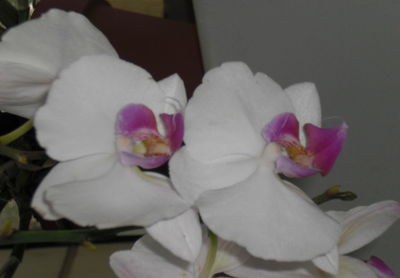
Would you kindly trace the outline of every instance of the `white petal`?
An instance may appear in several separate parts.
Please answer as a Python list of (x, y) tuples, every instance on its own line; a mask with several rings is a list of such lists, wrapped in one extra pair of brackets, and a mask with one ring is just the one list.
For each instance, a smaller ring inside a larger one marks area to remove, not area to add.
[(47, 190), (45, 197), (48, 202), (56, 213), (65, 217), (83, 226), (93, 225), (102, 228), (130, 225), (148, 226), (162, 219), (173, 217), (188, 209), (187, 206), (171, 187), (169, 183), (164, 179), (159, 179), (153, 176), (149, 178), (144, 178), (136, 174), (131, 168), (123, 166), (117, 161), (112, 169), (102, 176), (95, 179), (87, 180), (78, 180), (68, 183), (53, 186)]
[(213, 268), (211, 272), (214, 273), (228, 272), (233, 269), (243, 264), (250, 258), (250, 254), (242, 247), (238, 245), (231, 241), (226, 241), (220, 238), (218, 238), (217, 252)]
[[(400, 218), (400, 203), (395, 201), (383, 201), (364, 207), (358, 207), (348, 211), (342, 219), (341, 223), (343, 231), (338, 245), (340, 254), (346, 254), (358, 249), (372, 241), (378, 237), (388, 229), (394, 222)], [(338, 215), (336, 212), (327, 212), (332, 215)]]
[(338, 275), (334, 277), (337, 278), (378, 278), (376, 274), (373, 271), (367, 264), (362, 261), (355, 258), (350, 257), (346, 256), (342, 256), (341, 255), (339, 265), (340, 263), (340, 267)]
[(113, 56), (117, 56), (115, 51), (104, 35), (91, 24), (86, 18), (79, 14), (71, 12), (67, 13), (59, 10), (52, 10), (39, 18), (31, 20), (9, 30), (2, 38), (0, 45), (0, 94), (7, 99), (1, 98), (1, 102), (7, 105), (1, 108), (22, 116), (31, 117), (32, 113), (9, 110), (7, 104), (13, 97), (17, 100), (23, 102), (37, 103), (37, 107), (41, 105), (50, 84), (62, 69), (81, 57), (86, 55), (105, 54)]
[[(303, 125), (307, 123), (313, 124), (317, 126), (321, 126), (321, 109), (319, 96), (316, 88), (313, 83), (298, 83), (300, 84), (295, 84), (285, 89), (285, 91), (291, 100), (294, 107), (296, 117), (299, 121), (300, 126), (302, 131)], [(300, 141), (304, 144), (306, 140), (303, 132), (300, 132)]]
[(160, 221), (146, 228), (147, 231), (150, 236), (175, 255), (180, 258), (189, 262), (194, 262), (198, 256), (202, 245), (202, 232), (197, 212), (190, 209), (180, 215), (170, 219)]
[(194, 158), (207, 162), (232, 154), (255, 156), (259, 156), (264, 148), (265, 142), (261, 136), (261, 130), (276, 115), (283, 112), (289, 112), (293, 110), (289, 99), (280, 87), (265, 75), (259, 74), (253, 76), (247, 66), (241, 63), (228, 63), (207, 73), (203, 79), (203, 83), (198, 87), (189, 102), (185, 112), (185, 136), (184, 140)]
[(325, 255), (319, 256), (311, 261), (319, 268), (328, 273), (334, 275), (336, 275), (339, 269), (339, 255), (337, 247), (335, 247), (330, 252)]
[(245, 247), (253, 255), (260, 258), (284, 261), (298, 261), (310, 259), (328, 252), (336, 245), (340, 232), (339, 225), (316, 206), (289, 188), (269, 169), (260, 166), (257, 172), (246, 180), (234, 186), (204, 193), (199, 199), (198, 205), (203, 221), (219, 236), (227, 240), (231, 240)]
[(169, 163), (171, 180), (172, 180), (175, 187), (180, 194), (186, 200), (193, 202), (205, 191), (214, 189), (218, 189), (232, 185), (245, 179), (255, 171), (258, 165), (258, 160), (254, 158), (250, 158), (245, 156), (235, 155), (225, 157), (213, 162), (205, 163), (195, 160), (191, 155), (185, 146), (184, 146), (172, 157)]
[(45, 97), (44, 92), (47, 92), (54, 77), (50, 74), (46, 72), (28, 65), (23, 65), (10, 62), (0, 62), (0, 109), (4, 111), (24, 117), (29, 118), (33, 117), (36, 110), (44, 103)]
[(236, 278), (311, 278), (322, 277), (317, 269), (311, 264), (307, 262), (303, 263), (297, 263), (289, 262), (285, 263), (281, 262), (267, 261), (253, 257), (244, 263), (244, 264), (226, 272), (230, 275)]
[(128, 251), (120, 251), (113, 254), (110, 258), (110, 265), (119, 278), (134, 278), (138, 277), (143, 278), (175, 278), (179, 277), (196, 278), (190, 271), (191, 265), (186, 262), (179, 259), (171, 254), (160, 245), (148, 236), (144, 236), (140, 240), (136, 242), (132, 249)]
[[(348, 212), (346, 211), (328, 211), (327, 214), (329, 215), (337, 221), (337, 222), (342, 223), (344, 222), (348, 214)], [(358, 210), (358, 209), (362, 207), (356, 207), (358, 208), (353, 208), (352, 211)]]
[(51, 187), (59, 184), (63, 184), (73, 182), (77, 180), (81, 181), (93, 179), (103, 175), (109, 171), (115, 162), (115, 158), (113, 156), (101, 154), (102, 155), (89, 156), (81, 159), (64, 162), (58, 164), (49, 172), (35, 192), (32, 201), (31, 206), (42, 215), (45, 219), (54, 220), (62, 218), (62, 215), (57, 214), (52, 208), (45, 198), (45, 191)]
[(163, 113), (173, 114), (181, 110), (185, 107), (187, 102), (187, 98), (185, 89), (184, 84), (181, 78), (176, 73), (164, 79), (159, 81), (158, 84), (165, 94), (166, 98), (166, 105)]
[(98, 153), (115, 153), (115, 126), (116, 116), (119, 110), (126, 105), (131, 103), (144, 104), (158, 114), (163, 108), (163, 102), (164, 94), (157, 84), (146, 71), (139, 67), (110, 56), (89, 56), (81, 59), (62, 72), (60, 78), (54, 84), (45, 105), (39, 109), (35, 118), (35, 125), (39, 142), (46, 148), (50, 156), (58, 160), (66, 160)]
[(307, 82), (292, 85), (286, 88), (285, 91), (289, 97), (294, 107), (296, 116), (301, 126), (307, 123), (311, 123), (320, 127), (321, 123), (321, 112), (320, 99), (315, 84)]

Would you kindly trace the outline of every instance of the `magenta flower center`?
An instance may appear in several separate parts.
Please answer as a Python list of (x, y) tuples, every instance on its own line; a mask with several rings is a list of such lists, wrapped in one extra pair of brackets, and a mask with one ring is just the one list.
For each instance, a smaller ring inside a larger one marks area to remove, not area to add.
[(313, 154), (300, 144), (292, 144), (294, 145), (286, 146), (285, 148), (289, 158), (300, 165), (307, 167), (311, 167), (314, 158)]
[(289, 177), (303, 177), (312, 175), (319, 173), (326, 175), (330, 172), (342, 148), (347, 132), (347, 124), (342, 124), (341, 126), (333, 128), (320, 128), (309, 123), (305, 124), (303, 128), (307, 139), (306, 147), (302, 145), (299, 138), (299, 122), (293, 113), (284, 113), (275, 117), (263, 130), (262, 135), (267, 142), (275, 142), (280, 146), (284, 152), (276, 161), (275, 170), (277, 173), (281, 173)]
[(183, 137), (183, 118), (181, 113), (173, 114), (163, 114), (159, 115), (165, 131), (165, 136), (159, 132), (155, 115), (148, 107), (140, 104), (129, 104), (121, 109), (118, 114), (116, 125), (116, 142), (119, 153), (121, 163), (130, 166), (139, 166), (148, 169), (159, 167), (166, 162), (175, 151), (179, 148), (182, 143)]

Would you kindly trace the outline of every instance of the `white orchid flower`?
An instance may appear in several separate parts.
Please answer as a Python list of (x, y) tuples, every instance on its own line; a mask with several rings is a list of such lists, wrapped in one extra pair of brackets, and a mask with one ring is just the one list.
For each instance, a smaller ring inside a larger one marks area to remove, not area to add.
[(93, 225), (101, 228), (128, 225), (150, 226), (162, 220), (176, 217), (176, 221), (184, 221), (181, 214), (189, 209), (187, 203), (176, 194), (168, 178), (152, 172), (144, 172), (138, 168), (151, 169), (160, 166), (175, 152), (182, 142), (183, 132), (183, 122), (181, 110), (186, 105), (186, 96), (183, 83), (178, 76), (174, 75), (159, 82), (154, 81), (146, 71), (139, 67), (110, 56), (87, 56), (72, 64), (62, 72), (51, 88), (46, 103), (38, 110), (34, 119), (38, 140), (50, 157), (60, 161), (44, 179), (35, 193), (31, 206), (48, 219), (68, 218), (80, 225)]
[(204, 228), (202, 245), (198, 256), (195, 261), (191, 263), (182, 260), (174, 256), (165, 249), (148, 235), (144, 236), (136, 242), (131, 250), (119, 251), (115, 252), (110, 258), (110, 265), (119, 278), (157, 278), (161, 277), (166, 278), (212, 278), (221, 277), (244, 278), (303, 278), (320, 277), (321, 271), (316, 268), (311, 262), (288, 262), (284, 263), (273, 261), (267, 261), (253, 257), (243, 248), (234, 243), (218, 238), (211, 232), (208, 237)]
[[(305, 261), (326, 253), (335, 246), (340, 233), (340, 228), (337, 222), (323, 212), (298, 189), (282, 181), (277, 173), (282, 173), (288, 176), (300, 177), (317, 173), (328, 174), (342, 146), (346, 131), (346, 126), (330, 129), (319, 129), (321, 114), (318, 94), (314, 85), (309, 83), (296, 84), (284, 90), (265, 74), (259, 73), (254, 75), (244, 63), (227, 63), (208, 72), (190, 100), (185, 111), (185, 131), (184, 140), (186, 145), (177, 152), (170, 161), (170, 175), (175, 187), (183, 197), (197, 207), (205, 224), (219, 236), (243, 246), (254, 256), (268, 260), (293, 261)], [(305, 134), (298, 130), (305, 125)], [(305, 137), (309, 137), (305, 148)]]
[[(380, 259), (373, 257), (366, 262), (345, 255), (354, 251), (367, 244), (378, 237), (392, 225), (396, 220), (400, 218), (400, 203), (393, 201), (382, 201), (366, 207), (357, 207), (347, 212), (337, 211), (333, 211), (327, 212), (341, 223), (342, 229), (342, 233), (337, 247), (325, 257), (322, 256), (310, 262), (294, 263), (273, 262), (251, 257), (240, 266), (234, 269), (230, 270), (229, 275), (236, 278), (341, 278), (397, 278), (391, 269)], [(320, 268), (316, 267), (317, 264)]]
[[(197, 259), (192, 263), (185, 262), (170, 253), (149, 236), (145, 236), (133, 245), (133, 249), (126, 251), (119, 251), (113, 254), (110, 259), (111, 266), (119, 278), (156, 278), (160, 277), (171, 278), (181, 277), (190, 278), (200, 278), (227, 277), (226, 274), (234, 278), (358, 278), (396, 278), (395, 274), (382, 261), (375, 257), (371, 258), (367, 263), (358, 259), (342, 255), (337, 260), (339, 268), (337, 274), (330, 274), (319, 269), (311, 262), (285, 262), (267, 261), (253, 257), (243, 248), (234, 243), (219, 239), (212, 235), (208, 237), (203, 235), (203, 243)], [(392, 201), (385, 201), (366, 207), (359, 207), (347, 212), (329, 212), (342, 222), (343, 232), (337, 249), (339, 254), (344, 254), (351, 252), (368, 243), (380, 235), (395, 221), (400, 217), (400, 203)]]
[[(166, 162), (181, 144), (183, 131), (181, 110), (186, 105), (186, 97), (182, 81), (176, 75), (157, 83), (142, 69), (119, 60), (117, 54), (105, 36), (83, 16), (77, 13), (52, 10), (37, 19), (33, 19), (10, 30), (4, 35), (0, 44), (0, 109), (28, 118), (33, 117), (39, 107), (45, 103), (48, 91), (61, 72), (82, 57), (103, 54), (111, 57), (89, 57), (68, 68), (52, 90), (54, 95), (35, 121), (40, 142), (52, 158), (61, 161), (44, 180), (36, 192), (31, 205), (47, 219), (51, 220), (66, 217), (82, 225), (95, 225), (99, 227), (110, 227), (122, 225), (145, 225), (156, 239), (160, 230), (168, 228), (170, 232), (160, 233), (159, 241), (183, 258), (191, 261), (194, 252), (200, 248), (201, 240), (198, 223), (193, 224), (193, 212), (177, 215), (188, 209), (187, 205), (176, 194), (167, 178), (153, 173), (143, 174), (136, 166), (148, 169), (154, 168)], [(198, 233), (197, 245), (169, 244), (173, 238)], [(181, 229), (175, 228), (174, 223), (181, 223)]]
[(205, 228), (203, 231), (204, 236), (200, 251), (195, 261), (191, 263), (182, 260), (174, 256), (155, 241), (150, 236), (146, 235), (137, 241), (131, 250), (121, 251), (115, 252), (110, 258), (110, 265), (119, 278), (132, 278), (136, 277), (145, 278), (175, 278), (179, 277), (192, 278), (205, 278), (220, 277), (215, 275), (224, 272), (229, 274), (229, 270), (239, 267), (248, 259), (249, 255), (243, 248), (233, 243), (219, 239), (214, 235), (207, 236)]
[[(316, 265), (331, 275), (326, 274), (326, 277), (344, 278), (363, 277), (361, 278), (394, 277), (389, 275), (391, 270), (381, 261), (374, 257), (368, 264), (358, 259), (350, 257), (345, 255), (354, 251), (366, 245), (378, 237), (388, 229), (394, 222), (400, 218), (400, 203), (393, 201), (383, 201), (368, 206), (356, 207), (346, 212), (340, 211), (329, 211), (328, 214), (335, 218), (341, 224), (342, 232), (336, 248), (333, 249), (329, 254), (317, 258), (313, 260)], [(374, 273), (382, 273), (380, 277)], [(383, 276), (385, 272), (387, 276)]]
[(50, 86), (61, 70), (82, 56), (104, 54), (116, 57), (118, 56), (114, 49), (104, 35), (98, 30), (83, 16), (73, 12), (66, 12), (58, 10), (52, 10), (37, 19), (30, 20), (7, 31), (1, 39), (0, 46), (0, 109), (27, 118), (32, 118), (35, 112), (44, 102)]

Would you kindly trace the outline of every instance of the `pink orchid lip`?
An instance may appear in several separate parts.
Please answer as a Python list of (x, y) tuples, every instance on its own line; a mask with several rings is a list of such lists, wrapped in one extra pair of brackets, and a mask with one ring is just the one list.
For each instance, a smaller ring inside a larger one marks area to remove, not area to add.
[(158, 131), (156, 118), (153, 112), (147, 106), (140, 104), (129, 104), (122, 108), (118, 114), (116, 124), (117, 146), (119, 150), (121, 163), (128, 166), (139, 166), (146, 169), (150, 169), (158, 167), (165, 163), (176, 150), (181, 146), (183, 139), (183, 117), (181, 113), (177, 113), (172, 115), (168, 114), (161, 114), (160, 118), (165, 128), (165, 136), (162, 136)]
[(384, 261), (377, 257), (373, 256), (371, 256), (369, 260), (366, 261), (366, 263), (374, 269), (377, 273), (379, 277), (380, 278), (397, 278), (397, 277), (394, 272), (390, 269), (388, 265), (386, 265)]
[(341, 126), (332, 128), (320, 128), (311, 124), (304, 124), (304, 130), (307, 140), (307, 147), (302, 146), (299, 139), (299, 122), (293, 113), (282, 113), (274, 118), (262, 131), (262, 135), (267, 142), (274, 142), (281, 146), (286, 151), (287, 155), (283, 155), (276, 160), (276, 172), (281, 173), (289, 177), (304, 177), (313, 175), (319, 172), (324, 176), (328, 174), (332, 168), (343, 146), (347, 133), (347, 126), (344, 122)]

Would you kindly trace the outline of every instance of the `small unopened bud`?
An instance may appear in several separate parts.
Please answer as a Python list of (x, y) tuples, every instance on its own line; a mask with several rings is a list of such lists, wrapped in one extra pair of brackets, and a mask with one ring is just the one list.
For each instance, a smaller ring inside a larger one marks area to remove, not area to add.
[(0, 237), (7, 237), (11, 236), (14, 230), (13, 228), (13, 224), (11, 219), (6, 219), (3, 224), (0, 230)]
[(339, 193), (341, 189), (341, 186), (339, 185), (335, 185), (326, 190), (325, 194), (330, 196), (335, 195)]
[(17, 157), (17, 162), (21, 163), (22, 164), (28, 164), (28, 160), (27, 156), (22, 154), (18, 154)]
[(90, 251), (96, 251), (97, 248), (96, 247), (92, 242), (88, 241), (83, 241), (82, 244), (84, 247)]

